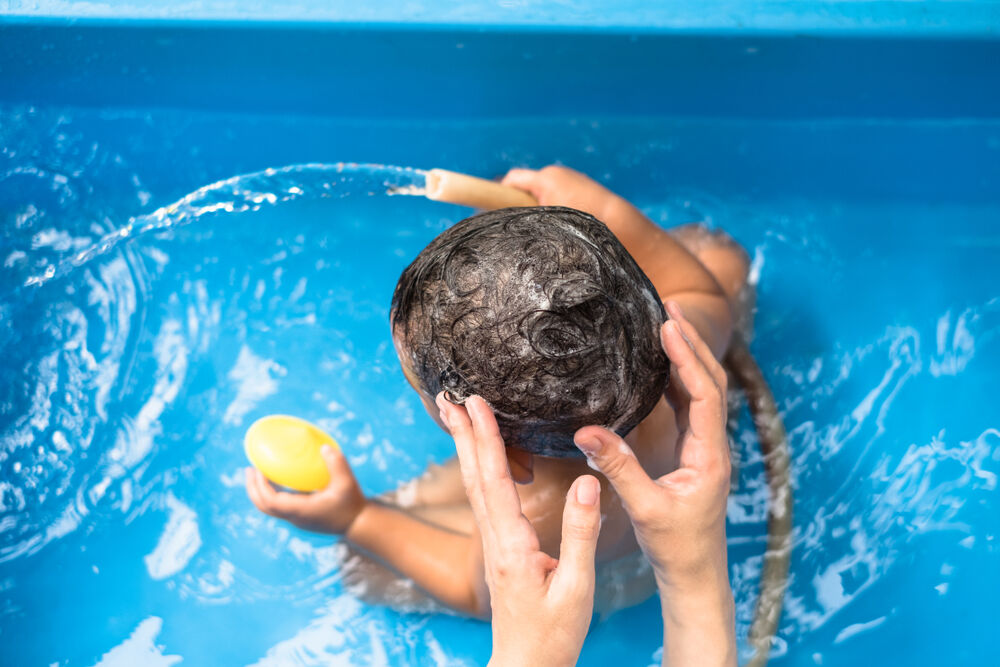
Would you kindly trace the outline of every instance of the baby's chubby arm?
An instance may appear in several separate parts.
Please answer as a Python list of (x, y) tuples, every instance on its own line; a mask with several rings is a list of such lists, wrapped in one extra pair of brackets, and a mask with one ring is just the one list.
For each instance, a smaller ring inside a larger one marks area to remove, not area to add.
[(254, 505), (265, 513), (311, 531), (341, 535), (413, 581), (424, 590), (448, 606), (474, 616), (487, 617), (489, 609), (489, 599), (484, 577), (481, 540), (478, 534), (462, 535), (425, 523), (403, 511), (364, 496), (346, 459), (340, 451), (324, 446), (322, 454), (332, 479), (326, 488), (310, 494), (296, 494), (279, 491), (256, 469), (250, 468), (246, 471), (247, 492)]
[(424, 522), (392, 506), (369, 501), (344, 536), (354, 544), (377, 556), (394, 569), (414, 581), (417, 585), (447, 606), (470, 615), (482, 618), (488, 617), (489, 599), (485, 583), (480, 535), (462, 535)]
[(583, 174), (562, 166), (549, 166), (539, 170), (513, 169), (503, 178), (503, 184), (530, 192), (543, 205), (567, 206), (589, 213), (606, 224), (633, 257), (655, 287), (661, 299), (678, 302), (689, 319), (717, 357), (723, 353), (731, 335), (733, 318), (725, 293), (709, 271), (687, 250), (668, 233), (650, 220), (629, 202)]

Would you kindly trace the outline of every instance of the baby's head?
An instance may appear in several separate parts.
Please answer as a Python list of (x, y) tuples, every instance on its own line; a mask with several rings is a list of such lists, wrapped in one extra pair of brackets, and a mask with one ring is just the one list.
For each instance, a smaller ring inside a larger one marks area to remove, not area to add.
[(507, 208), (475, 215), (456, 224), (433, 240), (401, 275), (392, 300), (392, 331), (405, 373), (427, 402), (443, 389), (450, 401), (461, 404), (469, 395), (479, 395), (493, 408), (505, 443), (541, 456), (578, 456), (572, 435), (582, 426), (599, 424), (625, 435), (650, 412), (662, 394), (668, 375), (668, 362), (659, 344), (659, 329), (666, 316), (655, 289), (627, 251), (602, 222), (580, 211), (559, 207)]

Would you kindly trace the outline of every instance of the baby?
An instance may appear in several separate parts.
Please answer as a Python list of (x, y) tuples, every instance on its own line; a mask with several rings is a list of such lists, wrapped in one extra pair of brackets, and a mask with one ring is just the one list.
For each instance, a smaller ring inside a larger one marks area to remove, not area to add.
[[(629, 203), (583, 175), (559, 166), (536, 171), (512, 170), (503, 183), (529, 191), (543, 206), (484, 212), (452, 226), (429, 244), (402, 274), (392, 299), (392, 336), (406, 377), (420, 396), (430, 416), (445, 430), (435, 399), (440, 392), (454, 404), (478, 394), (492, 407), (505, 442), (510, 471), (518, 486), (522, 512), (535, 529), (542, 550), (558, 558), (564, 500), (574, 479), (591, 471), (572, 439), (582, 426), (602, 424), (622, 435), (647, 473), (654, 479), (676, 468), (675, 448), (681, 429), (672, 406), (684, 396), (664, 397), (670, 368), (658, 339), (659, 327), (666, 318), (663, 302), (674, 301), (719, 359), (728, 345), (748, 272), (747, 254), (727, 237), (689, 226), (669, 233), (654, 224)], [(379, 500), (363, 496), (343, 455), (327, 448), (323, 453), (331, 472), (330, 486), (309, 496), (277, 492), (258, 471), (248, 471), (247, 490), (258, 509), (308, 529), (337, 534), (409, 579), (440, 602), (469, 615), (488, 617), (490, 609), (480, 538), (454, 458)], [(639, 550), (628, 517), (606, 479), (601, 479), (602, 522), (596, 561), (613, 561)]]

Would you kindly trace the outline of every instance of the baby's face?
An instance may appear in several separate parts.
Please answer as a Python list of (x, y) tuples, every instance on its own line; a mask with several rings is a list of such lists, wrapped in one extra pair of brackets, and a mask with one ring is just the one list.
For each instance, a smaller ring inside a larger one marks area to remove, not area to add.
[(420, 384), (410, 364), (408, 351), (404, 343), (399, 336), (393, 333), (393, 341), (401, 366), (404, 376), (412, 387), (418, 394), (428, 414), (440, 428), (450, 435), (450, 431), (441, 418), (440, 411), (435, 402), (435, 397), (431, 396), (420, 388)]

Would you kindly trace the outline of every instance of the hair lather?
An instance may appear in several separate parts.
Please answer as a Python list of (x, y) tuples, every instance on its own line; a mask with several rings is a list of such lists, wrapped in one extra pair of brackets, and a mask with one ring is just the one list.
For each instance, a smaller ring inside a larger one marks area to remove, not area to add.
[(666, 316), (656, 290), (628, 252), (603, 223), (586, 213), (563, 207), (527, 207), (496, 210), (475, 215), (454, 225), (433, 240), (401, 275), (392, 300), (392, 327), (423, 390), (432, 396), (444, 389), (450, 401), (461, 404), (469, 395), (478, 394), (493, 408), (504, 440), (509, 445), (547, 456), (579, 456), (572, 439), (576, 430), (590, 424), (604, 425), (623, 435), (636, 426), (654, 407), (665, 387), (670, 366), (659, 342), (659, 328)]

